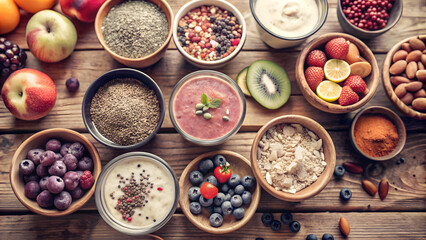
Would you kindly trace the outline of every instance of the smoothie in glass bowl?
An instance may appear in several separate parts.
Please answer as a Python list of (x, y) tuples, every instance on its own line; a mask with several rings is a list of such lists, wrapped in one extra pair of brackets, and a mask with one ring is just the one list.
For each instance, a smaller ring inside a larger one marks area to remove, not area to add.
[(211, 146), (220, 144), (226, 141), (238, 131), (244, 120), (246, 108), (245, 98), (242, 92), (235, 82), (225, 74), (216, 71), (206, 70), (202, 70), (187, 75), (178, 82), (175, 87), (170, 98), (169, 111), (172, 123), (178, 132), (186, 139), (199, 145)]

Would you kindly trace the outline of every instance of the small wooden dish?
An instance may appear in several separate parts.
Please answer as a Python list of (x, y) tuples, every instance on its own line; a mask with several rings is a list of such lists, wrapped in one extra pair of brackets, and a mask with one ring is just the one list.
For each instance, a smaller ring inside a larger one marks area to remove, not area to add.
[(130, 67), (137, 68), (144, 68), (152, 65), (159, 61), (164, 55), (167, 49), (172, 36), (172, 30), (174, 15), (172, 10), (168, 3), (164, 0), (147, 0), (159, 6), (163, 11), (167, 17), (169, 30), (168, 35), (165, 41), (160, 48), (153, 53), (144, 57), (140, 58), (130, 58), (121, 56), (113, 52), (108, 46), (105, 42), (102, 32), (102, 27), (103, 21), (109, 12), (111, 8), (119, 4), (125, 0), (107, 0), (100, 8), (96, 16), (95, 21), (95, 29), (96, 35), (99, 41), (103, 47), (114, 59), (123, 64)]
[[(318, 37), (311, 41), (302, 51), (299, 55), (296, 62), (296, 77), (298, 85), (305, 99), (312, 105), (320, 110), (331, 113), (335, 113), (339, 114), (351, 112), (360, 108), (366, 104), (373, 96), (379, 83), (379, 69), (374, 55), (370, 49), (359, 39), (347, 34), (341, 33), (329, 33)], [(367, 85), (369, 92), (356, 103), (348, 106), (342, 106), (337, 103), (331, 103), (324, 100), (317, 96), (315, 92), (311, 90), (307, 82), (304, 74), (305, 70), (305, 63), (307, 55), (313, 50), (318, 49), (322, 49), (329, 40), (339, 37), (342, 37), (348, 40), (357, 46), (362, 57), (371, 64), (372, 68), (370, 75), (363, 79)]]
[[(38, 214), (46, 216), (55, 217), (67, 215), (79, 209), (90, 199), (94, 192), (97, 179), (101, 171), (101, 163), (99, 155), (95, 147), (86, 137), (79, 133), (68, 129), (58, 128), (49, 129), (41, 131), (31, 136), (27, 139), (19, 146), (14, 155), (11, 162), (9, 178), (13, 191), (20, 202), (30, 210)], [(22, 160), (26, 158), (28, 151), (35, 148), (44, 148), (45, 143), (52, 138), (58, 139), (64, 142), (79, 142), (83, 144), (94, 163), (94, 169), (91, 174), (95, 177), (95, 182), (91, 188), (85, 193), (83, 197), (77, 200), (73, 201), (69, 208), (62, 211), (55, 209), (46, 209), (39, 206), (36, 201), (28, 198), (25, 195), (23, 176), (19, 172), (19, 165)]]
[[(257, 181), (262, 187), (265, 190), (273, 196), (279, 199), (290, 202), (299, 202), (305, 200), (314, 196), (323, 190), (330, 180), (333, 174), (336, 162), (336, 154), (333, 142), (327, 131), (318, 123), (308, 117), (297, 115), (286, 115), (273, 119), (262, 127), (257, 133), (253, 141), (251, 152), (251, 163), (253, 171)], [(258, 164), (257, 153), (259, 143), (266, 131), (272, 127), (283, 123), (298, 123), (316, 134), (323, 142), (323, 147), (325, 159), (327, 166), (315, 182), (309, 186), (293, 194), (286, 192), (276, 190), (273, 186), (270, 185), (262, 175)]]
[(224, 221), (222, 226), (216, 228), (211, 226), (209, 220), (210, 215), (207, 209), (203, 208), (203, 212), (199, 215), (193, 215), (190, 211), (189, 207), (190, 201), (188, 197), (188, 189), (193, 186), (189, 179), (189, 174), (193, 171), (198, 169), (198, 165), (201, 160), (219, 154), (225, 156), (230, 165), (233, 174), (239, 174), (241, 178), (246, 175), (254, 176), (250, 165), (250, 161), (241, 155), (231, 151), (221, 150), (219, 151), (209, 152), (201, 155), (194, 159), (190, 163), (184, 170), (179, 180), (180, 188), (180, 198), (179, 202), (183, 212), (190, 221), (201, 230), (214, 234), (224, 234), (232, 232), (242, 227), (252, 218), (256, 211), (260, 198), (260, 188), (258, 183), (256, 183), (256, 187), (252, 190), (252, 201), (247, 209), (245, 206), (245, 215), (243, 219), (237, 221), (232, 215), (228, 216), (224, 216)]
[[(393, 88), (392, 84), (390, 80), (390, 76), (389, 69), (392, 63), (392, 58), (396, 51), (398, 51), (403, 43), (408, 42), (408, 40), (418, 36), (412, 36), (401, 41), (394, 45), (387, 54), (383, 64), (382, 73), (382, 79), (385, 90), (388, 97), (394, 106), (401, 112), (405, 115), (409, 117), (422, 120), (426, 120), (426, 113), (423, 113), (410, 108), (401, 101), (396, 95)], [(419, 38), (424, 41), (426, 40), (426, 35), (420, 35)]]

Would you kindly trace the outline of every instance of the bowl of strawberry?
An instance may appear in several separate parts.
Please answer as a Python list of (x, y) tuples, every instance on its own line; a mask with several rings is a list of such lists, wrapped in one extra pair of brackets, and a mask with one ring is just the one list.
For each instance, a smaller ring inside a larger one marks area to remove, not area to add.
[(307, 101), (315, 107), (323, 111), (338, 114), (351, 112), (360, 108), (366, 104), (373, 96), (379, 83), (379, 69), (374, 55), (370, 49), (360, 40), (350, 35), (341, 33), (330, 33), (318, 37), (311, 41), (300, 53), (296, 63), (296, 77), (299, 88)]
[(183, 212), (190, 221), (200, 229), (213, 234), (225, 234), (236, 230), (242, 227), (252, 218), (256, 211), (260, 198), (260, 187), (253, 176), (250, 163), (246, 158), (235, 152), (221, 150), (203, 154), (192, 160), (183, 172), (180, 178), (180, 198), (179, 202)]

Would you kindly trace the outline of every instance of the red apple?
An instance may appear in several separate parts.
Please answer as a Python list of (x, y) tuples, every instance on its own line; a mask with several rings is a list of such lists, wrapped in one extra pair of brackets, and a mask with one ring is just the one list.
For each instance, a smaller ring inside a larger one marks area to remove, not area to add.
[(87, 23), (94, 22), (96, 15), (98, 11), (101, 6), (106, 0), (60, 0), (60, 4), (62, 12), (66, 15), (72, 18), (75, 17), (79, 20)]
[(5, 105), (14, 116), (23, 120), (34, 120), (42, 118), (48, 114), (55, 104), (56, 98), (56, 86), (49, 76), (37, 70), (26, 68), (13, 72), (6, 80), (1, 91), (1, 95)]

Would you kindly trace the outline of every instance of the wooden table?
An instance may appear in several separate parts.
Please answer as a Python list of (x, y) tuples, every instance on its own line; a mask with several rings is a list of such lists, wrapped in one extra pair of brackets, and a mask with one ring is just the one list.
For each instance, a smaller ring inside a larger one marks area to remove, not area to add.
[[(247, 99), (247, 115), (240, 131), (225, 144), (215, 147), (200, 147), (187, 142), (174, 130), (168, 115), (165, 119), (161, 131), (151, 143), (137, 150), (150, 152), (166, 160), (179, 176), (190, 161), (202, 153), (219, 149), (225, 149), (237, 152), (248, 158), (253, 137), (259, 128), (274, 117), (289, 114), (304, 115), (317, 121), (328, 130), (335, 144), (338, 164), (348, 161), (360, 162), (367, 170), (363, 176), (348, 173), (341, 180), (333, 178), (325, 189), (315, 197), (299, 203), (289, 203), (276, 199), (264, 191), (256, 214), (246, 226), (230, 234), (216, 236), (203, 232), (190, 223), (179, 208), (167, 225), (156, 233), (165, 239), (254, 239), (259, 236), (268, 239), (305, 239), (307, 235), (313, 233), (320, 237), (325, 233), (332, 233), (336, 239), (342, 239), (338, 226), (339, 216), (344, 216), (351, 225), (350, 239), (426, 239), (426, 160), (426, 122), (403, 117), (407, 130), (407, 143), (401, 154), (393, 159), (382, 163), (369, 162), (354, 151), (349, 142), (348, 129), (354, 113), (339, 115), (322, 112), (313, 107), (305, 100), (296, 84), (294, 71), (296, 58), (306, 43), (295, 48), (276, 50), (267, 47), (257, 35), (247, 0), (232, 0), (233, 4), (244, 14), (249, 27), (248, 38), (242, 52), (231, 62), (219, 70), (234, 78), (242, 68), (259, 59), (267, 59), (275, 61), (285, 68), (291, 80), (293, 94), (285, 106), (275, 111), (264, 109), (252, 99)], [(53, 64), (40, 63), (28, 50), (27, 67), (40, 70), (51, 76), (57, 87), (57, 103), (48, 116), (40, 120), (29, 122), (15, 119), (2, 103), (0, 112), (0, 239), (78, 239), (131, 239), (132, 237), (119, 233), (107, 225), (98, 214), (93, 198), (77, 212), (62, 218), (50, 218), (34, 214), (24, 207), (13, 194), (9, 181), (10, 160), (20, 144), (34, 132), (54, 127), (70, 128), (83, 133), (97, 146), (104, 166), (110, 159), (124, 152), (105, 147), (94, 140), (87, 132), (82, 120), (81, 109), (82, 98), (89, 85), (104, 72), (123, 66), (111, 58), (98, 42), (92, 25), (75, 22), (78, 32), (78, 42), (75, 52), (66, 60)], [(404, 0), (404, 15), (395, 27), (378, 38), (365, 42), (375, 54), (380, 67), (387, 52), (394, 44), (407, 37), (426, 33), (426, 0)], [(142, 70), (153, 78), (160, 85), (167, 103), (174, 86), (183, 76), (198, 69), (186, 62), (171, 42), (165, 57), (153, 66)], [(293, 233), (285, 226), (277, 233), (261, 224), (261, 213), (273, 212), (277, 218), (285, 209), (294, 212), (294, 218), (300, 222), (302, 227), (299, 233)], [(362, 179), (368, 178), (377, 184), (384, 177), (388, 177), (391, 186), (387, 200), (381, 201), (378, 196), (372, 197), (362, 190), (360, 183)], [(326, 33), (342, 31), (338, 23), (336, 13), (337, 0), (330, 0), (327, 20), (322, 29), (306, 41)], [(5, 36), (27, 50), (25, 40), (25, 27), (30, 15), (24, 13), (18, 29)], [(375, 95), (366, 106), (379, 105), (394, 109), (384, 92), (383, 87), (379, 86)], [(71, 76), (79, 78), (81, 86), (78, 92), (72, 95), (65, 89), (65, 80)], [(343, 187), (352, 189), (353, 196), (349, 202), (343, 204), (339, 199), (339, 192)], [(187, 0), (169, 1), (175, 14)], [(401, 156), (406, 160), (403, 164), (395, 164)]]

